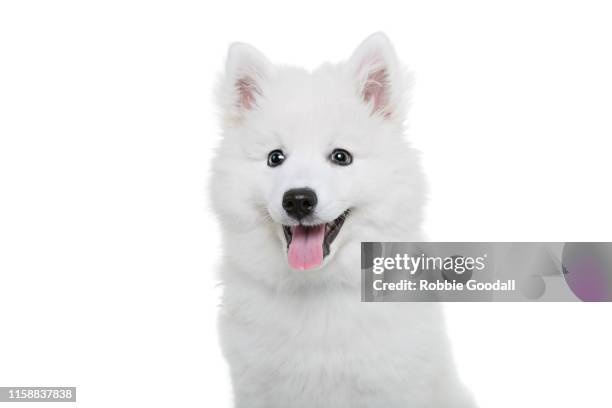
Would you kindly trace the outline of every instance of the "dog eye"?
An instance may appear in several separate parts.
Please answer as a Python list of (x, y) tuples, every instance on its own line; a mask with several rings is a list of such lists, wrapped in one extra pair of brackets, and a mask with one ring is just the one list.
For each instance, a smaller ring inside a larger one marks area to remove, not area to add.
[(330, 160), (335, 164), (339, 165), (346, 166), (352, 163), (353, 158), (349, 152), (343, 149), (334, 149), (330, 156)]
[(285, 160), (285, 156), (283, 152), (280, 150), (274, 150), (269, 153), (267, 162), (268, 166), (273, 167), (275, 167), (281, 164)]

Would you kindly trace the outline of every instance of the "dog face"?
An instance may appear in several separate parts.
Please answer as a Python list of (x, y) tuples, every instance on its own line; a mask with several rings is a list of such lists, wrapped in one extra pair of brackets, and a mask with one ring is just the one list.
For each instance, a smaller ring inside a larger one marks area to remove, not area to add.
[(290, 274), (297, 270), (322, 271), (342, 252), (351, 253), (353, 266), (359, 260), (358, 251), (344, 249), (350, 244), (357, 244), (362, 240), (391, 239), (406, 226), (417, 232), (423, 195), (420, 169), (416, 155), (402, 140), (405, 98), (408, 82), (396, 59), (392, 46), (383, 34), (375, 34), (362, 43), (347, 62), (336, 65), (325, 65), (312, 72), (296, 68), (274, 66), (260, 52), (245, 44), (233, 44), (230, 49), (225, 74), (218, 93), (221, 108), (224, 137), (214, 162), (212, 186), (213, 203), (223, 222), (226, 251), (233, 259), (255, 273), (259, 279), (271, 274)]

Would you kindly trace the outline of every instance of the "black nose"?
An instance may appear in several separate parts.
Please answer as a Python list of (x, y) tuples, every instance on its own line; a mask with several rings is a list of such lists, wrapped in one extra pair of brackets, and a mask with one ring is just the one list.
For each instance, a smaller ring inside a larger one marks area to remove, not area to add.
[(311, 188), (298, 188), (296, 189), (291, 189), (284, 193), (282, 203), (283, 207), (289, 216), (299, 220), (311, 214), (312, 214), (317, 203), (317, 195)]

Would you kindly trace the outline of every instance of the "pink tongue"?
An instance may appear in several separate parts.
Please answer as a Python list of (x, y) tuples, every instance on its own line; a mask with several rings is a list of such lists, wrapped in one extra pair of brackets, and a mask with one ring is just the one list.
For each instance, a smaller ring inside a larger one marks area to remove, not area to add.
[(288, 252), (288, 261), (290, 266), (295, 269), (302, 270), (313, 268), (318, 266), (322, 263), (323, 257), (323, 243), (325, 232), (325, 224), (312, 227), (297, 226), (292, 227), (292, 237)]

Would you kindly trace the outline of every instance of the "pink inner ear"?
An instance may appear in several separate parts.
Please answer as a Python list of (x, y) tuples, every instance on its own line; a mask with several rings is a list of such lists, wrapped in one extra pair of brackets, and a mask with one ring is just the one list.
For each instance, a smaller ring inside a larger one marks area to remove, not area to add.
[(255, 106), (256, 94), (261, 94), (255, 82), (252, 78), (246, 76), (241, 78), (236, 81), (236, 88), (238, 92), (239, 98), (239, 102), (238, 100), (239, 107), (249, 110)]
[[(366, 81), (363, 87), (363, 98), (365, 102), (373, 101), (373, 112), (378, 112), (383, 110), (388, 107), (389, 101), (389, 93), (388, 89), (389, 85), (387, 71), (384, 67), (375, 71), (369, 73)], [(389, 116), (390, 112), (385, 112), (385, 116)]]

